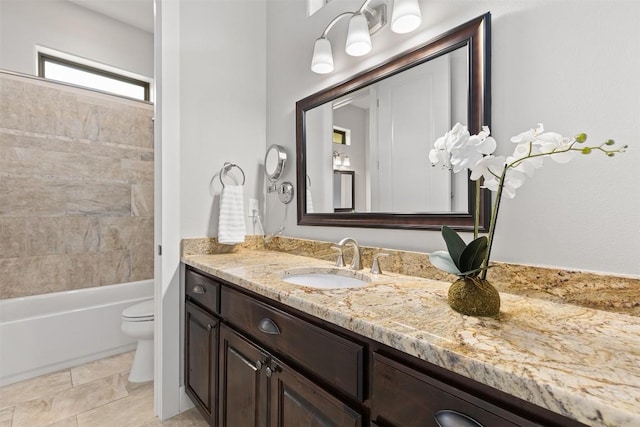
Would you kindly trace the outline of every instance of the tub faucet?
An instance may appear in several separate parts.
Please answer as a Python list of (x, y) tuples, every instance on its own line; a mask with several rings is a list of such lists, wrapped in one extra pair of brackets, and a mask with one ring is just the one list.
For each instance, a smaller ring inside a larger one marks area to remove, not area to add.
[(354, 251), (351, 266), (350, 264), (349, 269), (356, 270), (361, 270), (361, 259), (359, 247), (357, 241), (352, 238), (348, 237), (341, 240), (337, 245), (340, 247), (342, 247), (348, 244), (352, 245)]

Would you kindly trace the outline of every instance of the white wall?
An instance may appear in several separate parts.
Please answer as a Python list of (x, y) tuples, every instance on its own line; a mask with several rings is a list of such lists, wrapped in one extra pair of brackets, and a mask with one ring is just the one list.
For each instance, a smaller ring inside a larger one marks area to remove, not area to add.
[[(181, 379), (181, 359), (180, 332), (182, 328), (179, 251), (181, 238), (217, 236), (217, 204), (220, 187), (216, 174), (226, 161), (239, 164), (245, 172), (245, 209), (250, 197), (258, 198), (264, 206), (264, 181), (263, 160), (266, 149), (265, 134), (266, 82), (266, 3), (247, 0), (156, 0), (156, 25), (160, 26), (156, 50), (158, 102), (156, 116), (157, 142), (160, 146), (158, 161), (162, 197), (157, 199), (156, 208), (161, 213), (162, 221), (156, 228), (157, 242), (163, 246), (163, 256), (157, 257), (156, 280), (156, 310), (160, 315), (156, 322), (156, 374), (155, 393), (156, 413), (164, 420), (187, 408), (179, 390)], [(248, 234), (254, 234), (248, 217)]]
[(36, 45), (42, 46), (78, 56), (125, 70), (140, 75), (153, 78), (153, 34), (144, 31), (63, 0), (0, 0), (0, 68), (32, 75), (37, 74)]
[[(247, 234), (262, 234), (259, 227), (253, 228), (253, 223), (248, 217), (248, 198), (257, 198), (264, 207), (264, 158), (266, 151), (265, 131), (266, 127), (266, 3), (262, 1), (238, 0), (215, 1), (183, 0), (181, 4), (181, 49), (180, 53), (181, 75), (181, 161), (184, 172), (181, 177), (182, 210), (181, 233), (183, 238), (194, 237), (217, 236), (217, 227), (219, 195), (222, 188), (217, 174), (225, 162), (237, 163), (243, 170), (247, 179), (244, 188)], [(232, 172), (241, 181), (241, 175), (235, 168)], [(233, 183), (233, 178), (223, 178), (225, 183)]]
[[(333, 1), (311, 17), (306, 17), (304, 2), (292, 0), (268, 2), (267, 107), (267, 144), (278, 143), (295, 153), (295, 102), (300, 99), (420, 44), (451, 28), (488, 11), (492, 12), (492, 55), (493, 133), (498, 140), (500, 154), (510, 154), (513, 148), (508, 138), (543, 121), (547, 129), (570, 135), (584, 130), (594, 144), (609, 138), (632, 145), (627, 153), (612, 159), (596, 154), (577, 158), (569, 165), (557, 165), (550, 161), (520, 191), (516, 199), (504, 201), (498, 224), (493, 260), (623, 274), (640, 275), (640, 167), (640, 131), (640, 26), (640, 2), (616, 0), (580, 1), (523, 0), (519, 1), (422, 0), (423, 23), (419, 30), (409, 35), (395, 35), (386, 27), (373, 37), (373, 51), (364, 58), (348, 58), (343, 51), (347, 22), (341, 22), (328, 34), (334, 48), (335, 72), (326, 76), (315, 75), (309, 68), (314, 40), (320, 35), (328, 22), (340, 12), (357, 9), (361, 1)], [(439, 232), (315, 227), (298, 227), (293, 213), (287, 219), (285, 235), (323, 240), (337, 240), (348, 235), (355, 237), (363, 244), (427, 252), (444, 248)], [(268, 224), (279, 224), (283, 209), (276, 201), (268, 199)], [(294, 182), (295, 170), (288, 167), (285, 177)]]

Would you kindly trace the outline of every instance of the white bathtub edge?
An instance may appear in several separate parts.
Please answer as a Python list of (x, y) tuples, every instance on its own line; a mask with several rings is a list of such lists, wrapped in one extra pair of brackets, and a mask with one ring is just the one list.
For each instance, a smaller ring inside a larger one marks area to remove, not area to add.
[[(121, 313), (128, 306), (153, 297), (153, 280), (142, 282), (135, 282), (54, 294), (10, 300), (2, 300), (0, 306), (6, 310), (0, 325), (0, 387), (129, 351), (134, 350), (137, 344), (135, 338), (127, 336), (121, 331)], [(7, 314), (15, 314), (17, 319), (13, 319)]]
[(120, 347), (72, 359), (66, 360), (62, 362), (41, 367), (33, 369), (29, 371), (10, 376), (0, 378), (0, 387), (47, 374), (70, 368), (97, 360), (124, 353), (135, 350), (137, 343), (132, 343)]

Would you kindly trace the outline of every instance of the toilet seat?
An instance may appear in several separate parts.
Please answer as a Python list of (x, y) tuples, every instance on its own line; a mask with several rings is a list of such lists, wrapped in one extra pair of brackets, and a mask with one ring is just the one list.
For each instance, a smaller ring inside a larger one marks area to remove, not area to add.
[(150, 299), (131, 306), (123, 310), (122, 315), (122, 320), (130, 322), (137, 322), (154, 321), (154, 300)]

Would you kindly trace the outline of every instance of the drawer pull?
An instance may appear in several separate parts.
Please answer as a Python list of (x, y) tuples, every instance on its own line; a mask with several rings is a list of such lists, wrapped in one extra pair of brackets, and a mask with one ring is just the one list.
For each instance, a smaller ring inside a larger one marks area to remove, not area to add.
[(193, 293), (198, 294), (203, 294), (206, 292), (205, 288), (201, 285), (194, 285), (192, 289)]
[(274, 335), (279, 335), (280, 331), (278, 327), (274, 321), (268, 318), (264, 318), (259, 322), (258, 327), (258, 329), (263, 332), (267, 334)]
[(450, 410), (442, 410), (435, 413), (434, 416), (436, 422), (439, 427), (484, 427), (480, 423), (466, 415), (456, 411)]

